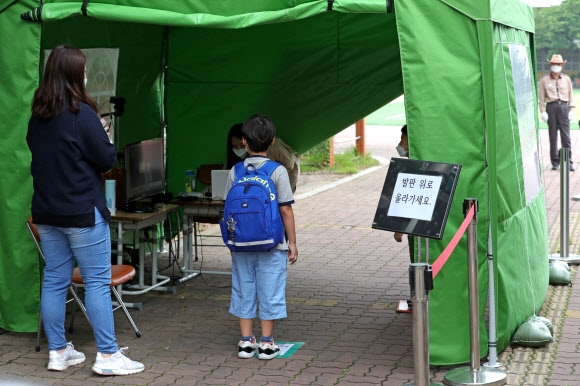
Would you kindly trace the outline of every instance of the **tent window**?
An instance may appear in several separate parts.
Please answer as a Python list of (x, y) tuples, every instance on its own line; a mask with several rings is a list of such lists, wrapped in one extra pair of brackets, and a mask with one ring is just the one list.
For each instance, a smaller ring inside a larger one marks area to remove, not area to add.
[[(116, 89), (118, 68), (119, 48), (94, 48), (92, 49), (80, 49), (86, 55), (87, 79), (87, 90), (91, 96), (97, 103), (100, 115), (105, 117), (109, 124), (110, 128), (108, 134), (112, 143), (115, 143), (115, 129), (113, 119), (111, 108), (110, 98), (116, 95)], [(52, 50), (44, 50), (44, 64), (46, 67), (46, 62)]]
[(532, 83), (532, 72), (527, 48), (523, 45), (517, 44), (509, 44), (509, 49), (516, 106), (518, 127), (523, 167), (523, 175), (526, 204), (529, 204), (537, 195), (540, 190), (540, 178), (538, 145), (535, 121), (535, 116), (534, 89)]

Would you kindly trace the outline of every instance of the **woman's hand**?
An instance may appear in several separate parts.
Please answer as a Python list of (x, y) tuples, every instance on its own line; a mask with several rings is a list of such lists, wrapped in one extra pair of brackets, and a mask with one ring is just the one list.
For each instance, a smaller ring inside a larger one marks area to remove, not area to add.
[(104, 129), (108, 134), (109, 131), (109, 125), (105, 119), (101, 118), (100, 121)]

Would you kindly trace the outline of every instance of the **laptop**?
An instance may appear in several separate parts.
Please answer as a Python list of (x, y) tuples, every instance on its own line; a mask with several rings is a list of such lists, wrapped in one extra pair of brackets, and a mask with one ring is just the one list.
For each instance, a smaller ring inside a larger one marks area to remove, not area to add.
[(231, 170), (211, 170), (211, 182), (212, 200), (225, 200), (225, 194), (226, 184), (230, 171)]

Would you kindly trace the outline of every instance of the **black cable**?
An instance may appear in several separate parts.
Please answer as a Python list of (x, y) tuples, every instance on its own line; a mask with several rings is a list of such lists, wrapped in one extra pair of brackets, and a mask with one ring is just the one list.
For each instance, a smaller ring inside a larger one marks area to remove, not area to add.
[[(159, 268), (158, 266), (158, 271), (164, 271), (170, 268), (171, 267), (175, 268), (175, 265), (177, 263), (180, 275), (183, 276), (183, 272), (180, 266), (179, 267), (178, 255), (175, 254), (175, 251), (172, 242), (168, 242), (169, 247), (168, 258), (168, 265), (163, 268)], [(168, 222), (170, 230), (170, 235), (172, 235), (171, 216), (169, 213), (168, 218)], [(173, 272), (172, 277), (176, 277), (175, 273), (175, 269), (174, 268)], [(151, 247), (150, 250), (152, 249)]]
[[(199, 272), (200, 272), (199, 277), (202, 279), (206, 286), (213, 288), (231, 288), (231, 284), (229, 285), (222, 286), (212, 285), (208, 284), (208, 283), (203, 276), (202, 272), (202, 268), (204, 259), (203, 248), (203, 240), (201, 236), (201, 230), (199, 230), (200, 248), (201, 258)], [(209, 213), (209, 209), (211, 209), (211, 204), (209, 200), (207, 205), (208, 209), (208, 213)]]

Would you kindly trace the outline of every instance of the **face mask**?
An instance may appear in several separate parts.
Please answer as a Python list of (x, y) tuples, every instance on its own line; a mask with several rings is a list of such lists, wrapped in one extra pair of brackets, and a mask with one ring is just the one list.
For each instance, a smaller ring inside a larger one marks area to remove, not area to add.
[(396, 149), (398, 153), (401, 157), (405, 157), (407, 156), (407, 152), (399, 143), (396, 147)]
[(86, 88), (87, 82), (87, 78), (84, 78), (84, 85)]
[(562, 69), (562, 67), (557, 65), (552, 65), (550, 69), (551, 69), (552, 72), (556, 73), (560, 73)]
[(246, 158), (247, 154), (248, 154), (246, 149), (244, 148), (242, 149), (232, 149), (235, 154), (240, 158)]

